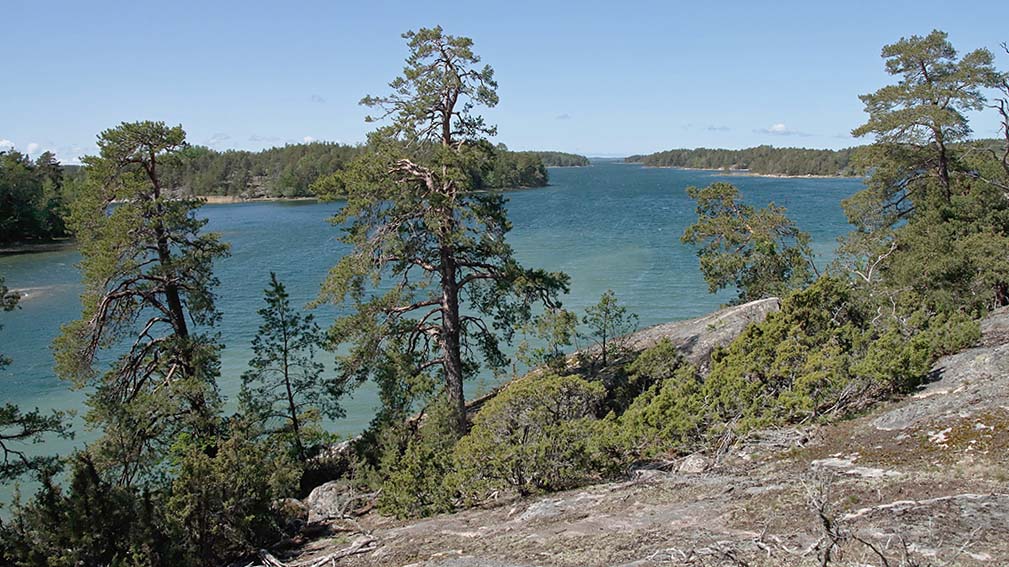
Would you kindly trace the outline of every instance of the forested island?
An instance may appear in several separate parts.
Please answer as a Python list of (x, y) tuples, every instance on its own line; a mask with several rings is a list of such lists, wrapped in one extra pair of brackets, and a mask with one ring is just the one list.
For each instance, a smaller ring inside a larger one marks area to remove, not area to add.
[[(179, 164), (167, 167), (165, 179), (170, 186), (185, 195), (214, 196), (229, 196), (247, 198), (286, 198), (315, 196), (314, 184), (325, 183), (324, 178), (344, 169), (349, 162), (363, 151), (362, 147), (322, 142), (313, 142), (272, 148), (257, 152), (230, 150), (222, 152), (199, 146), (189, 147), (181, 152)], [(493, 151), (492, 162), (472, 172), (476, 186), (482, 189), (500, 189), (524, 187), (540, 187), (548, 185), (547, 162), (542, 156), (550, 152), (513, 152), (499, 144)]]
[(861, 170), (851, 163), (853, 149), (834, 150), (797, 148), (777, 148), (766, 144), (755, 147), (737, 150), (700, 148), (694, 149), (673, 149), (646, 155), (636, 155), (625, 158), (627, 163), (640, 163), (649, 167), (672, 167), (746, 172), (765, 175), (804, 176), (853, 176), (861, 174)]
[(530, 153), (540, 158), (546, 167), (585, 167), (591, 165), (589, 159), (583, 155), (552, 151), (534, 151), (525, 153)]
[[(313, 142), (271, 148), (256, 152), (237, 150), (218, 151), (202, 146), (184, 145), (162, 166), (161, 181), (169, 194), (181, 197), (229, 197), (241, 200), (266, 198), (275, 199), (316, 197), (320, 192), (331, 194), (339, 191), (341, 173), (351, 161), (365, 151), (365, 147), (323, 142)], [(16, 151), (0, 151), (0, 246), (17, 242), (43, 242), (69, 236), (64, 220), (76, 195), (83, 189), (85, 169), (80, 166), (59, 164), (52, 153), (44, 153), (35, 159)], [(501, 143), (494, 147), (487, 144), (487, 158), (467, 171), (475, 190), (495, 190), (543, 187), (549, 184), (548, 166), (588, 165), (587, 157), (559, 152), (511, 151)]]
[(49, 240), (67, 236), (65, 221), (67, 199), (64, 188), (64, 170), (56, 160), (53, 154), (46, 152), (33, 160), (27, 155), (14, 151), (0, 151), (0, 245), (22, 240)]
[[(183, 128), (156, 121), (125, 122), (102, 131), (61, 216), (79, 243), (82, 290), (79, 318), (65, 323), (52, 346), (56, 376), (88, 397), (82, 416), (97, 438), (68, 456), (24, 451), (71, 430), (66, 412), (0, 407), (0, 479), (36, 478), (40, 488), (16, 501), (0, 525), (0, 564), (24, 567), (172, 566), (475, 565), (553, 561), (567, 565), (685, 564), (710, 565), (898, 565), (1006, 561), (1006, 472), (1009, 370), (1009, 77), (983, 47), (959, 56), (943, 31), (902, 38), (881, 51), (892, 83), (862, 97), (867, 117), (852, 133), (870, 142), (854, 156), (765, 146), (723, 158), (670, 157), (653, 165), (741, 167), (792, 176), (867, 171), (866, 186), (841, 203), (851, 227), (826, 270), (818, 266), (809, 234), (780, 205), (750, 205), (734, 184), (686, 188), (696, 216), (678, 243), (693, 247), (709, 292), (727, 291), (731, 308), (687, 323), (637, 331), (638, 319), (612, 290), (578, 312), (561, 303), (572, 281), (564, 271), (523, 265), (507, 240), (512, 227), (504, 193), (481, 189), (547, 182), (542, 157), (493, 146), (494, 129), (477, 112), (499, 104), (494, 70), (473, 51), (473, 41), (434, 27), (404, 33), (409, 53), (403, 71), (382, 94), (361, 101), (381, 118), (361, 148), (322, 144), (301, 146), (249, 155), (190, 148)], [(340, 315), (327, 330), (291, 300), (280, 273), (266, 281), (248, 368), (239, 375), (223, 376), (215, 263), (231, 254), (225, 234), (207, 231), (196, 191), (299, 190), (304, 182), (321, 198), (344, 200), (333, 218), (345, 255), (318, 269), (325, 278), (312, 305), (333, 305)], [(361, 436), (336, 442), (322, 418), (342, 419), (346, 397), (367, 382), (379, 393), (376, 414)], [(486, 370), (505, 374), (519, 361), (532, 370), (478, 400), (466, 400), (464, 385)], [(50, 192), (60, 184), (49, 160), (13, 159), (22, 186)], [(975, 149), (967, 113), (988, 105), (999, 113), (1002, 139)], [(0, 311), (13, 310), (22, 299), (0, 278)], [(227, 378), (243, 385), (236, 404), (224, 404), (219, 385)], [(961, 382), (914, 396), (932, 384), (957, 377)], [(49, 231), (45, 218), (24, 221)]]

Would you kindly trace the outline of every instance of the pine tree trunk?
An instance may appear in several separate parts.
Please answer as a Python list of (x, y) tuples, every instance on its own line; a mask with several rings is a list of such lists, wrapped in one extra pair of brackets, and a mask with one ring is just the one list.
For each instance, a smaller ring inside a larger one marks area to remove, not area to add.
[(283, 328), (283, 375), (284, 383), (294, 439), (295, 447), (299, 461), (306, 462), (306, 456), (301, 436), (297, 407), (292, 389), (290, 375), (290, 343), (287, 330), (287, 319), (282, 314)]
[(946, 147), (943, 132), (939, 129), (933, 129), (939, 154), (938, 165), (938, 175), (940, 183), (943, 189), (943, 197), (948, 204), (951, 200), (952, 190), (949, 169), (949, 159), (947, 147)]
[(463, 388), (463, 367), (461, 353), (461, 323), (459, 311), (459, 289), (456, 274), (457, 270), (453, 250), (449, 247), (441, 247), (442, 327), (440, 337), (446, 377), (446, 391), (456, 419), (457, 432), (461, 435), (465, 433), (466, 427), (465, 398)]

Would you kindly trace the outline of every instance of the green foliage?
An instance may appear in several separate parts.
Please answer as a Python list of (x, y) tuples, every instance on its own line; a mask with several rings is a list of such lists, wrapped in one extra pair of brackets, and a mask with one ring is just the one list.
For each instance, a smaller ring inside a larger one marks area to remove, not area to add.
[(311, 314), (303, 315), (292, 308), (285, 286), (271, 272), (270, 286), (264, 291), (266, 306), (258, 311), (263, 321), (252, 343), (253, 357), (249, 363), (250, 369), (243, 374), (240, 401), (243, 411), (266, 425), (271, 434), (290, 446), (292, 455), (304, 463), (308, 457), (307, 449), (327, 438), (320, 426), (322, 414), (334, 419), (343, 416), (343, 411), (329, 390), (329, 386), (323, 377), (324, 365), (315, 360), (315, 349), (324, 342), (324, 335)]
[(540, 159), (545, 167), (585, 167), (591, 165), (589, 159), (582, 155), (553, 151), (533, 151), (529, 152), (520, 152), (530, 154)]
[(868, 122), (852, 131), (853, 136), (875, 135), (875, 143), (859, 159), (870, 159), (874, 170), (869, 187), (875, 187), (895, 213), (904, 210), (899, 198), (904, 194), (928, 191), (929, 181), (935, 181), (942, 198), (950, 199), (952, 172), (956, 167), (947, 145), (968, 138), (970, 131), (965, 112), (982, 110), (985, 101), (981, 89), (996, 87), (1001, 76), (992, 68), (993, 56), (987, 49), (978, 49), (959, 58), (944, 32), (935, 30), (925, 37), (913, 36), (883, 47), (882, 52), (887, 72), (900, 78), (898, 83), (860, 97), (869, 116)]
[(176, 543), (177, 534), (166, 518), (157, 492), (138, 492), (130, 488), (118, 486), (103, 479), (96, 467), (86, 454), (80, 454), (74, 459), (68, 487), (64, 491), (49, 475), (43, 478), (42, 486), (30, 503), (23, 505), (15, 503), (11, 521), (0, 526), (0, 537), (4, 564), (26, 567), (76, 567), (80, 566), (141, 567), (167, 567), (195, 564), (185, 560)]
[(536, 368), (544, 365), (556, 372), (563, 372), (567, 366), (567, 356), (564, 351), (564, 347), (571, 346), (577, 338), (578, 317), (575, 313), (561, 308), (545, 309), (545, 311), (523, 326), (523, 331), (526, 336), (519, 344), (516, 350), (516, 359), (530, 368)]
[(641, 396), (658, 384), (667, 382), (684, 364), (678, 349), (668, 338), (664, 338), (655, 345), (637, 354), (633, 361), (620, 371), (608, 389), (608, 407), (618, 415), (622, 414)]
[(500, 144), (490, 155), (489, 163), (474, 172), (475, 181), (474, 186), (481, 189), (500, 189), (530, 187), (542, 187), (548, 185), (548, 175), (544, 161), (539, 154), (531, 152), (509, 152)]
[[(548, 185), (548, 172), (539, 152), (510, 152), (500, 143), (497, 148), (484, 147), (485, 155), (483, 159), (478, 160), (468, 172), (472, 190), (486, 190), (541, 187)], [(347, 197), (345, 175), (340, 169), (331, 174), (319, 177), (310, 187), (312, 193), (328, 200)]]
[(48, 239), (65, 236), (67, 232), (62, 217), (65, 212), (66, 202), (63, 193), (63, 172), (53, 153), (45, 152), (33, 161), (28, 155), (13, 151), (0, 151), (0, 245), (25, 240)]
[[(215, 234), (201, 233), (206, 222), (193, 214), (201, 201), (172, 198), (164, 193), (159, 165), (173, 162), (185, 144), (184, 130), (157, 122), (126, 123), (101, 133), (98, 142), (100, 155), (84, 157), (86, 181), (71, 213), (70, 224), (78, 238), (84, 287), (81, 318), (64, 326), (54, 345), (57, 374), (78, 388), (89, 388), (87, 421), (105, 432), (93, 449), (101, 469), (115, 469), (119, 483), (128, 484), (154, 471), (163, 458), (166, 447), (179, 432), (212, 429), (217, 406), (218, 342), (207, 330), (220, 319), (214, 303), (213, 261), (226, 255), (228, 248)], [(98, 365), (98, 356), (107, 350), (115, 353), (112, 361)], [(189, 330), (192, 323), (200, 332)]]
[(268, 197), (313, 197), (312, 184), (345, 167), (350, 160), (361, 153), (360, 147), (324, 142), (312, 142), (304, 144), (291, 144), (255, 152), (236, 150), (219, 151), (199, 146), (187, 147), (181, 151), (177, 162), (166, 167), (164, 175), (165, 186), (184, 195), (194, 196), (225, 195), (245, 198)]
[(654, 382), (650, 387), (634, 399), (624, 413), (617, 418), (619, 440), (618, 445), (628, 458), (639, 459), (651, 458), (665, 452), (686, 452), (699, 446), (707, 434), (708, 424), (704, 418), (706, 407), (701, 395), (702, 383), (695, 368), (691, 365), (682, 363), (680, 357), (667, 346), (661, 343), (641, 354), (649, 358), (649, 369), (637, 369), (633, 373), (637, 382)]
[[(0, 276), (0, 313), (14, 310), (19, 303), (20, 297), (18, 293), (10, 291), (6, 285), (3, 276)], [(10, 364), (10, 359), (6, 357), (0, 351), (0, 369), (2, 369)], [(0, 325), (0, 331), (4, 327)]]
[(740, 202), (738, 190), (731, 184), (719, 182), (702, 189), (689, 187), (687, 193), (697, 204), (698, 221), (686, 229), (681, 239), (683, 243), (701, 246), (698, 252), (702, 272), (711, 292), (734, 286), (738, 291), (737, 303), (781, 295), (809, 284), (815, 271), (812, 261), (808, 234), (801, 231), (785, 214), (785, 210), (772, 204), (760, 210)]
[(864, 314), (872, 311), (859, 291), (844, 280), (823, 277), (808, 288), (784, 298), (780, 312), (771, 313), (763, 322), (751, 325), (727, 347), (713, 354), (711, 373), (702, 378), (692, 366), (683, 363), (672, 344), (662, 342), (641, 354), (628, 369), (632, 382), (650, 386), (617, 418), (620, 448), (638, 459), (668, 451), (687, 452), (703, 448), (727, 430), (738, 435), (756, 428), (808, 421), (826, 416), (843, 416), (890, 395), (908, 392), (922, 382), (935, 358), (973, 344), (980, 337), (977, 323), (962, 314), (929, 314), (920, 310), (885, 324), (871, 321)]
[(593, 436), (596, 430), (595, 419), (606, 392), (600, 383), (587, 381), (576, 376), (528, 376), (510, 384), (484, 406), (474, 419), (472, 431), (460, 441), (455, 449), (456, 471), (451, 484), (456, 485), (466, 501), (481, 501), (495, 491), (507, 488), (515, 489), (521, 494), (572, 487), (590, 480), (594, 475)]
[(595, 370), (597, 366), (605, 368), (611, 360), (621, 357), (627, 353), (627, 337), (637, 328), (638, 316), (634, 313), (630, 313), (625, 306), (620, 305), (613, 290), (606, 290), (597, 304), (586, 308), (582, 321), (588, 330), (586, 337), (595, 344), (595, 350), (588, 352), (591, 367)]
[(420, 426), (414, 430), (410, 424), (398, 427), (389, 432), (399, 437), (398, 443), (386, 444), (380, 468), (386, 476), (381, 485), (381, 494), (378, 504), (380, 511), (402, 518), (425, 516), (452, 510), (455, 495), (446, 477), (453, 469), (452, 450), (457, 440), (455, 408), (445, 396), (440, 396), (429, 407), (421, 418)]
[(853, 273), (873, 297), (886, 297), (895, 303), (910, 292), (924, 309), (942, 312), (960, 310), (975, 314), (1009, 303), (1009, 268), (1004, 251), (1009, 243), (1009, 203), (1004, 194), (1009, 184), (1009, 169), (996, 141), (966, 142), (971, 130), (965, 113), (981, 109), (985, 104), (984, 89), (1006, 84), (1007, 75), (994, 70), (992, 53), (983, 48), (959, 57), (943, 32), (935, 31), (924, 37), (912, 36), (882, 48), (887, 71), (898, 78), (898, 82), (861, 97), (869, 117), (866, 123), (853, 131), (854, 136), (873, 135), (874, 143), (861, 150), (856, 158), (873, 168), (865, 189), (843, 203), (847, 216), (857, 229), (842, 244), (839, 265)]
[(86, 452), (75, 457), (69, 483), (64, 489), (55, 483), (52, 474), (43, 475), (41, 488), (28, 504), (15, 503), (10, 523), (0, 524), (0, 562), (18, 566), (59, 567), (97, 566), (136, 567), (216, 566), (249, 554), (277, 540), (281, 534), (270, 506), (273, 499), (291, 494), (299, 471), (278, 447), (258, 441), (238, 419), (225, 428), (226, 435), (211, 442), (182, 434), (172, 448), (171, 478), (160, 479), (142, 488), (110, 482)]
[(820, 150), (800, 148), (776, 148), (766, 145), (737, 150), (697, 148), (693, 149), (674, 149), (647, 155), (637, 155), (626, 158), (627, 162), (639, 163), (652, 167), (674, 167), (702, 169), (743, 170), (760, 174), (801, 176), (799, 175), (857, 175), (861, 170), (850, 163), (852, 149)]
[[(391, 93), (385, 96), (367, 96), (361, 100), (361, 104), (379, 110), (378, 114), (366, 117), (367, 122), (377, 122), (393, 116), (390, 135), (410, 141), (433, 141), (445, 145), (451, 145), (453, 140), (472, 140), (496, 134), (496, 128), (485, 123), (482, 117), (471, 112), (476, 106), (494, 107), (498, 102), (493, 70), (488, 64), (479, 69), (480, 58), (472, 50), (473, 42), (470, 38), (446, 35), (440, 26), (403, 33), (410, 51), (403, 74), (390, 82)], [(444, 98), (447, 93), (453, 98)]]
[(283, 534), (270, 507), (275, 499), (290, 495), (296, 487), (299, 471), (282, 446), (256, 440), (256, 435), (237, 417), (229, 425), (226, 436), (212, 442), (182, 435), (172, 447), (172, 478), (170, 495), (163, 504), (166, 516), (178, 536), (182, 554), (198, 565), (220, 565), (233, 558), (253, 554), (257, 550), (278, 540)]
[(704, 382), (703, 395), (712, 395), (708, 419), (715, 422), (740, 420), (739, 429), (744, 430), (773, 423), (794, 422), (817, 416), (867, 388), (871, 384), (861, 384), (849, 372), (850, 365), (863, 350), (868, 339), (862, 331), (865, 320), (852, 303), (848, 283), (824, 277), (809, 288), (785, 298), (779, 312), (771, 313), (764, 322), (749, 327), (728, 347), (713, 356), (711, 372)]
[[(331, 330), (332, 343), (350, 345), (338, 361), (343, 377), (349, 385), (369, 379), (430, 376), (438, 370), (455, 408), (458, 432), (465, 430), (463, 383), (482, 363), (498, 370), (508, 365), (499, 341), (510, 340), (514, 329), (529, 319), (534, 302), (556, 305), (555, 295), (567, 288), (567, 276), (520, 267), (504, 237), (511, 228), (501, 194), (477, 193), (473, 172), (486, 168), (493, 149), (483, 137), (494, 132), (474, 110), (477, 106), (493, 106), (498, 102), (491, 68), (480, 68), (470, 39), (445, 35), (439, 27), (405, 34), (410, 52), (403, 75), (390, 83), (392, 93), (383, 97), (367, 97), (361, 102), (381, 112), (370, 120), (388, 119), (388, 123), (370, 135), (368, 151), (351, 162), (337, 185), (346, 192), (346, 204), (332, 221), (344, 227), (342, 241), (353, 248), (330, 272), (318, 300), (350, 305), (350, 314), (339, 319)], [(390, 361), (406, 362), (412, 368), (389, 374)], [(379, 386), (390, 393), (399, 386)], [(377, 286), (387, 291), (372, 294)]]

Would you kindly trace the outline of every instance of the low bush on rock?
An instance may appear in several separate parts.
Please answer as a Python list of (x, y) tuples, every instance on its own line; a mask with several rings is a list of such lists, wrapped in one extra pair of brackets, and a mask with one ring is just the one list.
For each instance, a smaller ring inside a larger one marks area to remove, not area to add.
[(750, 326), (728, 346), (714, 352), (710, 374), (703, 377), (677, 359), (671, 345), (660, 344), (642, 353), (628, 368), (632, 381), (652, 385), (632, 402), (619, 419), (621, 436), (628, 450), (644, 457), (659, 451), (693, 451), (729, 430), (736, 434), (763, 427), (808, 421), (826, 416), (842, 416), (861, 409), (879, 399), (917, 387), (937, 357), (962, 349), (979, 339), (978, 325), (964, 314), (939, 314), (929, 317), (918, 311), (873, 326), (847, 281), (821, 277), (815, 284), (784, 299), (780, 311), (769, 315), (765, 321)]
[(452, 408), (446, 396), (441, 396), (430, 405), (419, 426), (415, 429), (408, 423), (402, 431), (386, 431), (386, 443), (378, 470), (378, 475), (385, 475), (380, 485), (382, 491), (377, 505), (381, 512), (403, 518), (428, 515), (449, 511), (454, 507), (455, 492), (446, 478), (453, 470), (452, 450), (458, 438), (454, 429)]
[(569, 488), (592, 478), (598, 468), (593, 462), (592, 439), (597, 430), (595, 416), (606, 394), (602, 384), (587, 381), (579, 377), (550, 375), (522, 380), (513, 383), (487, 404), (475, 418), (471, 432), (460, 441), (455, 449), (456, 471), (452, 479), (466, 501), (478, 501), (497, 490), (512, 488), (523, 494)]

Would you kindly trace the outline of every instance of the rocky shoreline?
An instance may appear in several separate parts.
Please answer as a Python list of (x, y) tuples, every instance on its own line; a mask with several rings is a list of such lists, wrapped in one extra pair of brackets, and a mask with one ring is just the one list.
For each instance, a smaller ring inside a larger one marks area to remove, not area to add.
[[(663, 565), (729, 565), (796, 566), (821, 564), (815, 549), (829, 543), (835, 546), (833, 565), (1001, 565), (1009, 562), (1009, 478), (1003, 458), (1009, 448), (1009, 309), (1003, 309), (984, 319), (979, 346), (939, 359), (922, 389), (906, 399), (879, 406), (861, 417), (825, 425), (809, 425), (756, 432), (714, 454), (699, 454), (636, 468), (622, 481), (525, 499), (507, 497), (480, 508), (413, 521), (396, 520), (359, 507), (334, 485), (324, 485), (296, 507), (317, 535), (306, 539), (279, 559), (270, 555), (262, 564), (298, 566), (333, 564), (365, 566), (408, 565), (415, 567), (529, 567), (537, 565), (649, 567)], [(768, 299), (689, 321), (657, 326), (634, 335), (642, 347), (666, 336), (703, 363), (703, 352), (778, 307)]]

